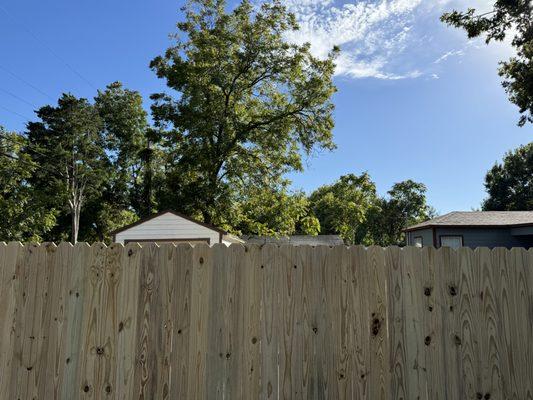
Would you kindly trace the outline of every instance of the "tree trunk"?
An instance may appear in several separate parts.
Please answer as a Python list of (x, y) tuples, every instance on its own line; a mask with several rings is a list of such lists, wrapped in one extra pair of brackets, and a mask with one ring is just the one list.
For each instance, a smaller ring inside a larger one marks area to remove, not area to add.
[(152, 154), (151, 143), (152, 142), (148, 141), (147, 146), (145, 153), (145, 168), (143, 180), (143, 186), (142, 191), (143, 195), (140, 202), (140, 216), (141, 218), (149, 216), (152, 214), (154, 206), (153, 201), (153, 183)]
[(73, 202), (73, 204), (71, 207), (71, 242), (73, 245), (77, 243), (78, 239), (79, 227), (80, 223), (81, 205), (81, 204), (77, 202)]
[(79, 222), (80, 216), (79, 209), (76, 205), (71, 211), (72, 224), (71, 241), (73, 245), (77, 243), (78, 238), (79, 226)]

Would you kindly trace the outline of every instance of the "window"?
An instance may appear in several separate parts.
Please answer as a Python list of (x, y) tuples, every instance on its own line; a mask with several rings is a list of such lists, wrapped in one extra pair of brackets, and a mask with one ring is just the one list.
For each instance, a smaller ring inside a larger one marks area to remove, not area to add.
[(414, 236), (413, 245), (416, 247), (423, 247), (423, 238), (420, 236), (416, 236), (415, 238)]
[(441, 247), (450, 247), (454, 249), (456, 249), (463, 246), (463, 237), (461, 236), (454, 236), (448, 235), (446, 236), (440, 236), (440, 243)]

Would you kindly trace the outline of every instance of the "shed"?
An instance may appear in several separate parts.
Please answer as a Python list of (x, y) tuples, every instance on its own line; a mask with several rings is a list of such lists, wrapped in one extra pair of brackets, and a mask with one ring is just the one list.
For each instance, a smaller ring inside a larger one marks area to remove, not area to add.
[(112, 232), (113, 242), (125, 244), (132, 242), (147, 243), (147, 242), (156, 243), (174, 243), (187, 242), (193, 244), (202, 243), (206, 243), (210, 245), (217, 243), (223, 243), (227, 245), (234, 243), (243, 243), (242, 240), (217, 227), (193, 219), (187, 216), (171, 210), (167, 210), (138, 221)]

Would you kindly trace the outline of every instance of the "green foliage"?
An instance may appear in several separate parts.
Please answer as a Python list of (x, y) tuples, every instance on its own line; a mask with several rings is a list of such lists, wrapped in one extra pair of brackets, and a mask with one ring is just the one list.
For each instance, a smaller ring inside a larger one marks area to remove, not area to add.
[(143, 156), (149, 144), (147, 135), (148, 129), (147, 114), (142, 105), (142, 96), (137, 92), (124, 89), (121, 83), (115, 82), (107, 86), (106, 91), (99, 91), (95, 99), (95, 107), (103, 123), (103, 134), (105, 141), (107, 153), (114, 168), (109, 183), (109, 190), (114, 204), (119, 204), (124, 208), (130, 206), (141, 215), (145, 215), (150, 212), (150, 207), (146, 202), (143, 189), (144, 178), (143, 173), (146, 169), (146, 161)]
[[(85, 241), (92, 242), (102, 242), (111, 243), (112, 239), (111, 232), (126, 225), (136, 222), (140, 218), (134, 211), (117, 207), (115, 205), (106, 202), (95, 204), (96, 207), (88, 206), (86, 212), (82, 216), (82, 221), (85, 220), (81, 227), (84, 227), (83, 236)], [(93, 209), (95, 213), (92, 213)]]
[(337, 182), (321, 187), (311, 194), (310, 199), (312, 212), (319, 220), (322, 229), (321, 233), (330, 234), (339, 234), (347, 244), (360, 244), (369, 245), (373, 244), (385, 246), (392, 245), (402, 245), (405, 241), (403, 230), (407, 227), (432, 217), (435, 212), (427, 204), (425, 194), (426, 188), (423, 184), (408, 180), (395, 184), (388, 192), (388, 196), (382, 198), (377, 195), (375, 185), (368, 174), (365, 173), (359, 176), (352, 174), (341, 176)]
[(321, 234), (339, 234), (347, 244), (362, 243), (367, 243), (367, 236), (366, 221), (367, 215), (371, 210), (377, 206), (377, 197), (375, 185), (368, 174), (365, 173), (359, 176), (352, 174), (341, 176), (338, 181), (330, 185), (325, 185), (319, 188), (310, 195), (311, 210), (320, 222), (321, 230)]
[(405, 240), (404, 229), (410, 226), (424, 221), (434, 217), (435, 212), (427, 203), (425, 194), (427, 189), (422, 183), (418, 183), (411, 180), (407, 180), (395, 184), (388, 192), (388, 197), (379, 199), (379, 207), (375, 209), (369, 218), (369, 230), (371, 233), (373, 243), (384, 246), (395, 245), (405, 245)]
[(269, 186), (248, 186), (240, 190), (240, 195), (234, 199), (229, 219), (223, 226), (227, 229), (237, 234), (274, 236), (281, 235), (291, 235), (296, 233), (317, 234), (320, 229), (318, 221), (309, 215), (309, 201), (303, 192), (290, 192), (288, 188), (289, 182), (283, 180)]
[[(334, 70), (334, 49), (328, 60), (320, 61), (310, 54), (309, 45), (299, 46), (287, 43), (284, 39), (284, 33), (297, 29), (295, 19), (278, 0), (261, 5), (258, 9), (245, 0), (231, 12), (225, 12), (225, 1), (198, 0), (190, 2), (186, 8), (186, 20), (178, 24), (180, 33), (174, 36), (175, 44), (163, 55), (152, 60), (151, 68), (179, 95), (175, 98), (163, 93), (153, 95), (152, 113), (157, 127), (165, 129), (162, 141), (167, 150), (165, 186), (160, 192), (161, 204), (192, 214), (200, 213), (206, 222), (224, 221), (235, 197), (235, 188), (245, 182), (257, 187), (268, 187), (288, 171), (302, 169), (301, 153), (308, 153), (315, 147), (330, 149), (334, 147), (331, 132), (333, 125), (331, 97), (335, 90), (332, 81)], [(260, 223), (253, 230), (261, 230)]]
[(36, 168), (28, 179), (26, 187), (30, 197), (38, 200), (40, 205), (56, 216), (51, 228), (40, 239), (49, 241), (77, 240), (77, 233), (84, 241), (108, 241), (110, 230), (134, 220), (139, 215), (150, 213), (153, 208), (152, 188), (147, 183), (147, 175), (153, 176), (153, 171), (147, 172), (153, 163), (152, 136), (147, 120), (147, 115), (142, 106), (142, 98), (138, 92), (126, 89), (118, 82), (110, 84), (104, 91), (99, 91), (92, 105), (88, 100), (65, 94), (59, 100), (57, 106), (46, 106), (36, 111), (40, 121), (29, 123), (27, 131), (28, 142), (23, 146), (22, 153)]
[(518, 106), (521, 114), (519, 125), (523, 126), (528, 122), (533, 123), (533, 4), (530, 0), (497, 0), (494, 4), (493, 11), (482, 15), (476, 15), (476, 10), (471, 8), (464, 12), (454, 11), (443, 15), (440, 19), (450, 25), (466, 29), (469, 39), (485, 34), (487, 44), (492, 40), (502, 41), (508, 34), (514, 35), (512, 44), (516, 49), (516, 55), (508, 60), (500, 63), (499, 75), (504, 78), (503, 85), (511, 101)]
[(37, 166), (28, 155), (24, 154), (23, 150), (27, 142), (23, 136), (10, 132), (6, 132), (4, 128), (0, 127), (0, 241), (41, 241), (43, 236), (55, 225), (55, 211), (43, 207), (33, 193), (28, 181), (36, 171)]
[(38, 166), (31, 179), (32, 185), (46, 197), (50, 208), (67, 209), (71, 217), (71, 240), (74, 244), (77, 240), (79, 227), (79, 220), (82, 208), (89, 199), (99, 194), (109, 172), (110, 165), (105, 152), (104, 139), (102, 133), (102, 122), (95, 108), (84, 99), (79, 99), (69, 94), (65, 94), (59, 99), (57, 107), (47, 106), (41, 108), (36, 112), (41, 121), (28, 123), (27, 134), (29, 140), (28, 153)]
[(485, 186), (489, 196), (483, 203), (483, 210), (490, 211), (533, 211), (533, 142), (506, 153), (502, 164), (496, 163), (488, 172), (485, 178)]

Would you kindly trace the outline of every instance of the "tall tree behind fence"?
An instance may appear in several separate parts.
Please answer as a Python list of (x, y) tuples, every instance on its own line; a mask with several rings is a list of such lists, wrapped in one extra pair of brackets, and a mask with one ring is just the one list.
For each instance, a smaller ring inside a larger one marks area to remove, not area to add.
[(401, 399), (529, 399), (533, 397), (533, 250), (443, 249), (336, 247), (219, 246), (189, 245), (138, 246), (70, 244), (40, 245), (0, 244), (0, 400), (25, 399)]

